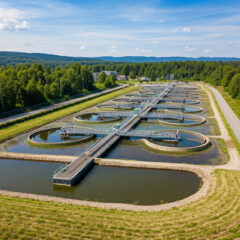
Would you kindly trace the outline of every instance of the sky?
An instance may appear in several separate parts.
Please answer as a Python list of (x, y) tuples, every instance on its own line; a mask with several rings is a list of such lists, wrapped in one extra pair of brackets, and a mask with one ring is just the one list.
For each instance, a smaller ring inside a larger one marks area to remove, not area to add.
[(240, 1), (232, 0), (139, 0), (110, 0), (43, 0), (39, 1), (33, 0), (12, 0), (0, 1), (0, 51), (12, 51), (45, 53), (69, 56), (89, 57), (102, 56), (149, 56), (166, 57), (175, 56), (198, 57), (240, 57)]

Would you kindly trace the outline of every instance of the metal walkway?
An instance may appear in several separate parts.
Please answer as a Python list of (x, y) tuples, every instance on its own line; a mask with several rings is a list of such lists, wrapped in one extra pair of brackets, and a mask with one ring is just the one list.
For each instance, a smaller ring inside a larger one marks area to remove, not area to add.
[[(136, 114), (135, 114), (124, 121), (119, 128), (109, 133), (99, 141), (82, 154), (74, 161), (68, 165), (68, 166), (61, 170), (53, 176), (53, 183), (56, 184), (71, 186), (77, 183), (78, 180), (84, 176), (87, 172), (94, 164), (94, 159), (100, 156), (115, 143), (116, 143), (120, 136), (132, 136), (130, 129), (139, 122), (141, 118)], [(141, 108), (140, 114), (144, 115), (151, 111), (152, 108), (162, 99), (167, 95), (169, 91), (173, 88), (174, 84), (171, 84), (166, 86), (162, 92), (156, 96), (148, 103)], [(163, 137), (162, 133), (156, 132), (151, 132), (152, 135), (147, 134), (142, 132), (139, 132), (134, 135), (141, 137), (145, 136), (158, 137)], [(169, 138), (173, 139), (174, 135), (169, 133)], [(176, 141), (179, 135), (175, 132), (175, 139)], [(89, 134), (89, 130), (87, 133)]]
[[(168, 113), (151, 113), (143, 114), (139, 113), (138, 116), (139, 118), (152, 119), (166, 119), (179, 120), (181, 123), (184, 119), (184, 117), (182, 114)], [(104, 112), (99, 112), (98, 115), (101, 119), (101, 117), (104, 118), (119, 117), (126, 118), (134, 115), (137, 112), (133, 112), (125, 111), (124, 112), (118, 111), (112, 112), (114, 111), (108, 111)]]
[[(152, 98), (150, 97), (121, 97), (123, 98), (118, 98), (113, 101), (117, 101), (132, 102), (139, 102), (148, 101)], [(195, 104), (201, 103), (199, 101), (195, 100), (186, 100), (186, 98), (183, 99), (163, 99), (159, 101), (162, 102), (178, 103)]]
[(80, 136), (85, 134), (102, 135), (108, 135), (114, 133), (118, 136), (132, 137), (141, 138), (153, 138), (157, 139), (168, 140), (179, 141), (180, 137), (178, 135), (178, 131), (176, 130), (162, 131), (140, 131), (132, 129), (127, 131), (123, 130), (115, 131), (111, 129), (95, 129), (91, 128), (73, 127), (67, 127), (61, 129), (61, 135), (64, 136)]
[[(115, 109), (129, 109), (138, 108), (142, 108), (146, 105), (144, 104), (132, 103), (128, 104), (105, 104), (97, 106), (99, 107), (111, 107)], [(151, 106), (152, 109), (174, 109), (185, 110), (185, 106), (183, 105), (176, 105), (160, 104), (156, 104)]]

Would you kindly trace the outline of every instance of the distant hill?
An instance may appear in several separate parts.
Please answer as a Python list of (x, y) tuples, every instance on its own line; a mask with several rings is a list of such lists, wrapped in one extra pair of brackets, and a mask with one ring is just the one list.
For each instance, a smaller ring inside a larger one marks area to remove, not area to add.
[(41, 63), (47, 65), (53, 65), (51, 66), (62, 65), (71, 64), (76, 62), (84, 64), (96, 64), (101, 63), (104, 61), (100, 59), (91, 58), (77, 57), (70, 57), (55, 55), (50, 54), (34, 53), (13, 52), (4, 51), (0, 51), (0, 65), (14, 65), (28, 63)]
[(47, 65), (53, 66), (70, 64), (79, 62), (78, 63), (90, 65), (97, 64), (107, 64), (110, 62), (114, 63), (123, 62), (139, 63), (148, 62), (160, 62), (183, 61), (240, 61), (240, 58), (213, 57), (215, 58), (205, 57), (194, 58), (188, 57), (154, 57), (136, 56), (114, 57), (110, 56), (94, 57), (71, 57), (39, 53), (30, 53), (16, 52), (0, 51), (0, 65), (14, 65), (28, 63), (32, 64), (33, 63), (41, 63)]
[(181, 61), (240, 61), (240, 58), (236, 58), (232, 57), (233, 58), (221, 57), (212, 57), (214, 58), (206, 57), (193, 58), (189, 57), (154, 57), (136, 56), (132, 56), (118, 57), (104, 56), (102, 57), (96, 57), (96, 59), (98, 59), (111, 62), (135, 62), (139, 63), (146, 62), (162, 62)]

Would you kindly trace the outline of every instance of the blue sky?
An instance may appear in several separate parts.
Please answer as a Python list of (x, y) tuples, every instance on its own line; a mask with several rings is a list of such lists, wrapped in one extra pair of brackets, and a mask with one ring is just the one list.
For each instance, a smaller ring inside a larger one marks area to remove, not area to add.
[(109, 0), (43, 0), (39, 1), (33, 0), (12, 0), (0, 1), (0, 51), (17, 51), (49, 53), (70, 56), (143, 56), (184, 56), (197, 57), (201, 56), (220, 57), (240, 57), (240, 1), (230, 0), (226, 1), (220, 0), (187, 0), (183, 1), (179, 0), (121, 0), (117, 1)]

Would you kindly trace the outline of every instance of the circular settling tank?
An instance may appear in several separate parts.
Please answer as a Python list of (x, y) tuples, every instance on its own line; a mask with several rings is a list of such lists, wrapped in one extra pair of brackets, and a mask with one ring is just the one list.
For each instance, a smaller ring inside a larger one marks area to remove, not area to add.
[(62, 146), (67, 146), (81, 143), (90, 140), (94, 137), (94, 135), (86, 134), (79, 135), (75, 136), (73, 135), (69, 136), (65, 136), (61, 135), (61, 128), (48, 128), (50, 129), (45, 129), (37, 131), (33, 133), (28, 136), (27, 141), (30, 144), (37, 146), (49, 147)]
[(78, 115), (73, 118), (78, 122), (95, 123), (104, 123), (109, 122), (118, 121), (122, 118), (118, 117), (102, 117), (98, 115), (100, 114), (96, 113), (85, 113)]
[(159, 122), (162, 123), (170, 125), (181, 126), (193, 126), (200, 125), (206, 122), (206, 119), (204, 117), (200, 116), (188, 115), (184, 115), (182, 119), (173, 118), (165, 119), (159, 119)]
[(127, 106), (128, 105), (122, 106), (118, 106), (118, 104), (111, 104), (107, 105), (109, 104), (103, 104), (105, 105), (101, 105), (97, 106), (97, 108), (103, 110), (103, 111), (106, 110), (106, 111), (109, 110), (133, 110), (134, 108), (135, 107)]
[(178, 131), (167, 131), (176, 134), (176, 139), (170, 140), (159, 139), (155, 138), (143, 139), (142, 140), (147, 146), (153, 149), (161, 151), (174, 152), (191, 152), (198, 151), (202, 150), (206, 148), (210, 145), (210, 141), (209, 138), (199, 133), (189, 131), (185, 131), (182, 130)]
[(164, 107), (162, 109), (168, 110), (179, 111), (177, 112), (193, 113), (197, 113), (202, 111), (204, 110), (200, 107), (185, 106), (180, 104), (164, 104)]

